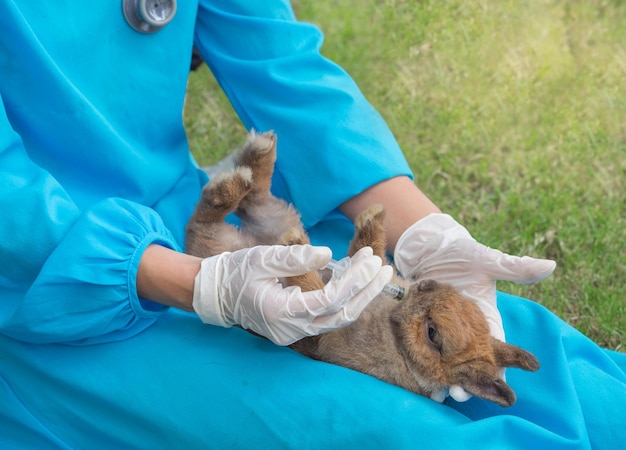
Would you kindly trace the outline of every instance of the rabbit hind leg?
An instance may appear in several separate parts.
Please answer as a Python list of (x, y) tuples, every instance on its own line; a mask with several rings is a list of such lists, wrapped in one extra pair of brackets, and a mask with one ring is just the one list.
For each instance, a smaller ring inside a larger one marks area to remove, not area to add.
[(251, 202), (258, 196), (266, 196), (270, 195), (271, 181), (276, 160), (276, 149), (277, 137), (273, 132), (259, 133), (251, 131), (248, 136), (246, 142), (237, 152), (235, 159), (237, 165), (251, 168), (254, 185), (250, 191), (245, 201)]
[(206, 257), (226, 251), (231, 251), (250, 246), (248, 239), (241, 234), (237, 228), (224, 222), (225, 217), (236, 209), (241, 201), (252, 187), (253, 183), (250, 168), (240, 167), (233, 172), (220, 174), (212, 180), (204, 187), (201, 199), (198, 203), (195, 210), (186, 227), (186, 235), (185, 252), (202, 257)]
[(369, 208), (357, 216), (354, 225), (355, 229), (354, 236), (351, 241), (348, 252), (348, 256), (353, 256), (357, 251), (366, 246), (372, 247), (374, 254), (378, 256), (385, 262), (387, 261), (386, 254), (386, 239), (384, 223), (385, 213), (385, 208), (381, 205), (374, 205)]

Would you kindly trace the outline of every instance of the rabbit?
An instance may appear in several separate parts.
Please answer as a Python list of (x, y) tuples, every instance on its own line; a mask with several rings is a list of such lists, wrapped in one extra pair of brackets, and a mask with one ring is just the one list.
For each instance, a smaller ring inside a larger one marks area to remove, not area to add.
[[(515, 404), (516, 395), (502, 377), (502, 368), (515, 367), (530, 371), (539, 370), (539, 363), (534, 355), (524, 349), (499, 341), (491, 336), (486, 319), (477, 304), (462, 296), (451, 286), (431, 280), (418, 281), (394, 275), (392, 282), (404, 288), (406, 293), (400, 301), (383, 294), (374, 299), (352, 325), (317, 336), (308, 337), (294, 343), (290, 347), (308, 357), (359, 371), (441, 402), (449, 386), (458, 385), (470, 394), (506, 407)], [(244, 146), (235, 152), (234, 158), (237, 168), (232, 172), (220, 174), (207, 184), (186, 229), (186, 252), (202, 257), (262, 244), (305, 244), (309, 240), (295, 208), (270, 193), (271, 178), (276, 157), (276, 137), (272, 132), (260, 133), (250, 132)], [(362, 213), (355, 220), (355, 232), (348, 251), (349, 257), (364, 246), (369, 246), (386, 262), (386, 244), (384, 223), (385, 209), (376, 204)], [(302, 290), (322, 289), (329, 275), (326, 270), (282, 280), (285, 285), (300, 286)], [(223, 221), (229, 212), (235, 212), (242, 220), (239, 228)]]

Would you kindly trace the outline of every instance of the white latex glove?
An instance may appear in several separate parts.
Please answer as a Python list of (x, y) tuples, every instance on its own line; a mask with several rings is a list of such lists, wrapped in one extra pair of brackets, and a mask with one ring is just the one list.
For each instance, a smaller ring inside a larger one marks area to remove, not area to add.
[[(492, 335), (503, 342), (505, 337), (502, 321), (496, 302), (496, 280), (505, 280), (520, 283), (533, 283), (548, 277), (555, 269), (556, 263), (550, 260), (511, 256), (478, 243), (465, 228), (448, 215), (435, 213), (427, 216), (417, 222), (404, 232), (397, 243), (394, 256), (394, 263), (404, 277), (414, 277), (418, 280), (431, 279), (452, 285), (463, 295), (476, 302), (485, 315)], [(451, 386), (449, 394), (457, 401), (464, 401), (472, 397), (459, 386)]]
[(195, 279), (193, 307), (203, 322), (226, 327), (238, 324), (266, 337), (278, 345), (288, 345), (304, 337), (315, 335), (345, 326), (355, 321), (363, 310), (382, 290), (391, 279), (393, 270), (390, 266), (383, 266), (380, 258), (372, 254), (371, 248), (365, 247), (355, 254), (349, 268), (340, 279), (331, 281), (321, 290), (302, 292), (299, 287), (283, 287), (277, 278), (299, 275), (323, 268), (330, 260), (332, 255), (329, 248), (307, 245), (277, 246), (260, 246), (231, 253), (227, 252), (203, 260), (198, 274)]
[(550, 260), (511, 256), (478, 243), (463, 226), (456, 222), (451, 216), (444, 214), (430, 214), (416, 223), (404, 232), (397, 244), (394, 256), (395, 265), (403, 276), (413, 276), (418, 280), (431, 279), (452, 285), (463, 295), (475, 301), (486, 316), (492, 336), (504, 342), (504, 332), (500, 315), (496, 303), (496, 280), (506, 280), (524, 284), (537, 282), (549, 276), (555, 269), (556, 263)]

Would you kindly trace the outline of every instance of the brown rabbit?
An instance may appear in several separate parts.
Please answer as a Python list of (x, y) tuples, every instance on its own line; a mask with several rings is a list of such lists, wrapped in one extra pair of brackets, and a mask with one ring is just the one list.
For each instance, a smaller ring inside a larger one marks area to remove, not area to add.
[[(291, 345), (293, 349), (309, 357), (357, 370), (423, 395), (436, 398), (451, 385), (459, 385), (475, 396), (495, 402), (502, 406), (511, 406), (516, 400), (515, 393), (501, 377), (501, 368), (516, 367), (533, 371), (539, 368), (538, 360), (529, 352), (491, 337), (485, 317), (475, 303), (463, 297), (453, 287), (430, 280), (415, 282), (395, 276), (393, 282), (405, 288), (404, 299), (398, 301), (382, 294), (365, 309), (357, 321), (346, 327), (318, 336), (303, 339)], [(235, 161), (238, 166), (233, 172), (215, 177), (204, 189), (202, 198), (188, 224), (186, 252), (202, 257), (261, 244), (288, 244), (309, 243), (296, 209), (274, 197), (269, 190), (276, 154), (276, 137), (271, 133), (256, 134), (252, 131), (243, 147), (235, 153)], [(349, 249), (349, 256), (364, 246), (371, 246), (376, 254), (385, 260), (386, 239), (383, 222), (385, 213), (381, 206), (374, 206), (361, 214), (355, 221), (355, 234)], [(318, 272), (284, 280), (286, 284), (300, 286), (303, 290), (320, 289), (324, 284)], [(242, 220), (239, 228), (226, 224), (223, 219), (231, 212), (235, 212)]]

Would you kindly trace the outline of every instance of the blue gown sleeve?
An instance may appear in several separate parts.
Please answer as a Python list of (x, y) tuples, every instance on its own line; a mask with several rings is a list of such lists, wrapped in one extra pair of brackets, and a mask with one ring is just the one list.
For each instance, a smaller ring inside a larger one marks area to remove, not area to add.
[(321, 55), (322, 34), (315, 26), (297, 21), (288, 1), (277, 0), (262, 2), (239, 1), (219, 2), (201, 0), (196, 25), (195, 44), (246, 126), (261, 131), (272, 129), (278, 134), (278, 158), (273, 184), (274, 193), (297, 205), (307, 228), (313, 226), (333, 212), (340, 204), (378, 182), (399, 175), (413, 176), (394, 137), (382, 118), (365, 98), (355, 83), (345, 71)]
[(151, 209), (134, 202), (113, 198), (105, 199), (83, 210), (79, 209), (61, 185), (47, 172), (30, 160), (20, 137), (12, 128), (0, 97), (0, 234), (0, 290), (3, 294), (0, 300), (0, 332), (16, 339), (37, 343), (60, 342), (80, 344), (119, 340), (138, 333), (154, 322), (165, 308), (137, 297), (135, 282), (139, 259), (146, 246), (153, 242), (177, 249), (176, 242), (157, 214)]

